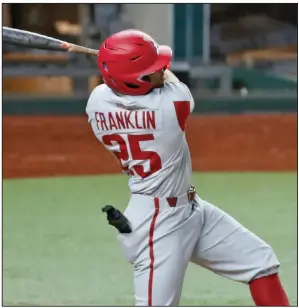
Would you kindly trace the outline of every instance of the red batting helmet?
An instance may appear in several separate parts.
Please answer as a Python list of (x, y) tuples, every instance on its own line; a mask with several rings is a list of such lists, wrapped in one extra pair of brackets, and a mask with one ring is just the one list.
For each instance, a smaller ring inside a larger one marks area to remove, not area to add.
[(103, 42), (99, 50), (98, 63), (99, 69), (106, 84), (112, 89), (119, 93), (131, 95), (144, 95), (152, 89), (152, 84), (143, 77), (152, 73), (160, 71), (168, 66), (171, 60), (172, 56), (171, 48), (167, 46), (160, 46), (146, 33), (136, 30), (124, 30), (109, 37)]

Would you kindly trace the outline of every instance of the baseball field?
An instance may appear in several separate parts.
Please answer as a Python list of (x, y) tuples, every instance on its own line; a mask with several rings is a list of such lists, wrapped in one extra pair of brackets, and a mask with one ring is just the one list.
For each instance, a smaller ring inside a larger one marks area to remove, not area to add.
[[(132, 268), (123, 257), (113, 229), (107, 224), (100, 208), (106, 204), (112, 204), (124, 210), (129, 197), (126, 175), (121, 175), (116, 161), (94, 138), (85, 117), (12, 117), (4, 116), (3, 124), (3, 304), (7, 306), (108, 306), (133, 305)], [(283, 115), (258, 115), (193, 117), (188, 126), (188, 134), (195, 172), (192, 178), (200, 196), (225, 210), (247, 227), (272, 245), (281, 263), (281, 278), (293, 306), (297, 304), (297, 132), (297, 114)], [(247, 286), (219, 277), (212, 273), (190, 264), (187, 272), (182, 295), (181, 305), (192, 306), (253, 306)]]

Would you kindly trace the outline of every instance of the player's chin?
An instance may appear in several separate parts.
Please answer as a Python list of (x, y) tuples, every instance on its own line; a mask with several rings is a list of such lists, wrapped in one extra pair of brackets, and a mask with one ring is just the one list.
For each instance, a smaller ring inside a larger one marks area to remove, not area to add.
[(164, 85), (164, 79), (163, 81), (153, 86), (153, 88), (162, 88)]

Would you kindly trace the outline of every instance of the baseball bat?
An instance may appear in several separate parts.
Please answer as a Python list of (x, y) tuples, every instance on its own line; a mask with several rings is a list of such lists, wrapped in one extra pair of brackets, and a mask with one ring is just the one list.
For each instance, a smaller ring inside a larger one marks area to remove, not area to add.
[(98, 55), (98, 50), (92, 49), (78, 45), (74, 44), (50, 37), (36, 33), (8, 27), (2, 27), (2, 34), (3, 42), (5, 43), (33, 48), (48, 50), (54, 50), (59, 51), (79, 53), (83, 53), (93, 55)]

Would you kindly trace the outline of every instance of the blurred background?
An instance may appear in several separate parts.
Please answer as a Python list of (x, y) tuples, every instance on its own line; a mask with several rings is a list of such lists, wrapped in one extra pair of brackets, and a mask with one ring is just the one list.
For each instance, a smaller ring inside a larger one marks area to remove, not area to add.
[[(123, 29), (138, 28), (149, 33), (161, 44), (169, 44), (174, 52), (173, 70), (186, 83), (190, 86), (196, 99), (204, 97), (225, 101), (227, 98), (237, 100), (243, 95), (263, 99), (270, 98), (276, 100), (294, 98), (297, 90), (297, 4), (135, 4), (20, 4), (3, 4), (3, 25), (36, 32), (97, 49), (105, 37)], [(71, 96), (86, 98), (91, 89), (97, 84), (98, 73), (95, 59), (78, 54), (68, 54), (15, 47), (3, 45), (4, 79), (3, 89), (5, 97), (16, 96), (28, 97), (37, 95), (48, 96)], [(209, 108), (209, 104), (203, 104), (201, 108)]]
[[(281, 263), (281, 276), (292, 305), (297, 305), (297, 112), (298, 4), (116, 4), (63, 4), (16, 3), (2, 5), (3, 25), (39, 33), (92, 48), (98, 48), (106, 37), (122, 29), (137, 28), (149, 33), (161, 44), (172, 46), (174, 54), (172, 69), (179, 79), (189, 86), (195, 99), (195, 112), (189, 119), (187, 134), (194, 169), (193, 180), (199, 195), (222, 208), (272, 245)], [(3, 44), (3, 81), (2, 86), (3, 142), (3, 303), (7, 306), (114, 306), (133, 305), (132, 269), (122, 256), (113, 231), (107, 224), (100, 208), (106, 204), (113, 204), (123, 210), (129, 198), (126, 176), (122, 175), (117, 162), (97, 141), (88, 124), (84, 109), (89, 95), (100, 79), (95, 57), (77, 54), (31, 49)], [(181, 304), (187, 306), (253, 306), (247, 286), (228, 281), (191, 265), (187, 272)]]

